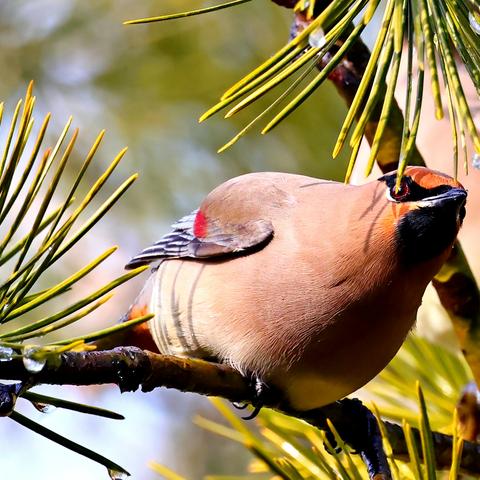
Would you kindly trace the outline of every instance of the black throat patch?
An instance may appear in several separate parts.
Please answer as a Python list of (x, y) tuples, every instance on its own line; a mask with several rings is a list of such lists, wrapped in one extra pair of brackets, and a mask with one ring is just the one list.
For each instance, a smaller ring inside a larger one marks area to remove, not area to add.
[(457, 206), (453, 203), (444, 208), (430, 207), (421, 207), (410, 211), (398, 222), (396, 235), (400, 253), (403, 261), (408, 264), (426, 261), (435, 258), (445, 251), (453, 242), (457, 234), (458, 229), (457, 224)]

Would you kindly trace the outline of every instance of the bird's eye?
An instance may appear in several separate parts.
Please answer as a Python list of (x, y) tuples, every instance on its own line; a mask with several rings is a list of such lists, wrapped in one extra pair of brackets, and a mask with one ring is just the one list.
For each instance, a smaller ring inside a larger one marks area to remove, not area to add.
[(400, 186), (398, 190), (397, 191), (395, 185), (394, 185), (387, 190), (387, 194), (392, 201), (398, 202), (405, 201), (408, 197), (410, 194), (410, 188), (407, 182), (403, 181)]

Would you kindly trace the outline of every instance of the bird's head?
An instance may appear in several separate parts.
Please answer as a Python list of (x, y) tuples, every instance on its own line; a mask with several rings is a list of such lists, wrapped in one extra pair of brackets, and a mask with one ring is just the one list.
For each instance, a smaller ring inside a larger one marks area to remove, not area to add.
[(398, 189), (396, 189), (397, 172), (393, 172), (383, 176), (378, 180), (384, 189), (389, 213), (393, 218), (396, 231), (396, 240), (402, 256), (407, 262), (419, 262), (433, 259), (447, 252), (452, 245), (464, 218), (467, 192), (457, 180), (443, 173), (422, 167), (407, 167)]

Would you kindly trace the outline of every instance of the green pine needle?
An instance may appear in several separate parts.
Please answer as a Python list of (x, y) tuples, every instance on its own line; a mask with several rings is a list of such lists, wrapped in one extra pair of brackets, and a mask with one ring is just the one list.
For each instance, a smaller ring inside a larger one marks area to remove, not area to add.
[[(32, 94), (33, 84), (29, 84), (24, 100), (18, 102), (11, 119), (0, 156), (0, 224), (4, 233), (0, 241), (0, 264), (5, 271), (0, 284), (0, 323), (4, 324), (0, 335), (1, 361), (25, 357), (43, 364), (47, 360), (69, 350), (87, 350), (92, 348), (87, 342), (109, 335), (148, 320), (152, 316), (145, 316), (98, 331), (55, 342), (49, 341), (48, 335), (84, 318), (113, 297), (113, 290), (149, 267), (142, 267), (122, 275), (91, 293), (65, 302), (61, 310), (49, 313), (39, 320), (23, 321), (14, 328), (9, 327), (12, 320), (24, 320), (27, 314), (36, 313), (41, 306), (48, 310), (52, 300), (68, 292), (75, 295), (77, 283), (90, 275), (109, 257), (116, 251), (117, 247), (111, 247), (86, 264), (48, 288), (39, 287), (48, 271), (58, 266), (64, 254), (75, 250), (77, 244), (104, 216), (116, 203), (137, 178), (136, 173), (123, 181), (86, 217), (86, 212), (101, 191), (105, 192), (107, 183), (127, 150), (122, 150), (92, 185), (85, 185), (85, 175), (104, 137), (103, 130), (97, 137), (77, 172), (67, 176), (78, 137), (78, 129), (70, 132), (73, 119), (69, 119), (52, 147), (45, 147), (51, 114), (47, 114), (34, 137), (33, 131), (35, 98)], [(103, 465), (112, 472), (127, 473), (123, 468), (100, 455), (51, 431), (14, 411), (10, 416), (14, 421), (59, 444)], [(26, 391), (21, 396), (38, 406), (50, 405), (83, 413), (117, 419), (124, 418), (116, 413), (90, 406), (33, 393)], [(25, 344), (24, 341), (46, 336), (45, 345)], [(80, 189), (88, 192), (79, 198), (74, 198)], [(2, 103), (0, 109), (0, 123), (4, 120)]]
[[(369, 24), (377, 10), (384, 7), (385, 13), (377, 34), (371, 57), (334, 148), (333, 157), (339, 155), (355, 119), (359, 122), (349, 142), (352, 152), (347, 174), (348, 179), (354, 166), (367, 122), (371, 121), (373, 109), (381, 112), (366, 172), (370, 172), (386, 134), (401, 68), (401, 61), (404, 43), (408, 52), (407, 69), (407, 96), (401, 148), (398, 153), (399, 168), (402, 173), (415, 153), (415, 140), (420, 127), (423, 98), (424, 70), (428, 67), (435, 108), (434, 114), (437, 119), (442, 118), (446, 106), (452, 127), (454, 170), (457, 171), (459, 152), (463, 152), (463, 164), (467, 170), (466, 145), (469, 136), (477, 153), (480, 153), (480, 138), (464, 93), (457, 63), (462, 62), (476, 88), (480, 92), (480, 37), (471, 25), (479, 16), (477, 4), (471, 0), (368, 0), (332, 0), (317, 17), (313, 17), (315, 1), (299, 0), (294, 9), (310, 19), (310, 23), (301, 33), (262, 64), (236, 83), (221, 96), (220, 101), (200, 117), (200, 123), (238, 100), (237, 104), (226, 113), (227, 118), (253, 103), (279, 85), (284, 85), (288, 77), (302, 68), (315, 55), (323, 56), (329, 48), (319, 48), (319, 52), (311, 48), (312, 34), (320, 28), (325, 32), (325, 43), (328, 47), (331, 39), (343, 39), (340, 48), (342, 55), (334, 54), (334, 58), (315, 79), (285, 106), (274, 113), (280, 102), (293, 93), (292, 88), (284, 87), (284, 93), (243, 129), (238, 135), (218, 151), (223, 151), (233, 144), (269, 113), (273, 115), (260, 132), (266, 133), (300, 107), (316, 89), (320, 87), (337, 64), (356, 42), (357, 35), (353, 35), (352, 28), (356, 34)], [(204, 9), (129, 22), (134, 23), (165, 20), (204, 13), (235, 5), (240, 2), (227, 3)], [(440, 93), (439, 70), (442, 74), (446, 92), (443, 99)], [(354, 28), (351, 21), (363, 10), (361, 19)], [(415, 97), (412, 89), (417, 84)]]
[(122, 420), (126, 417), (115, 412), (101, 408), (70, 401), (28, 391), (20, 397), (29, 401), (36, 406), (41, 405), (46, 405), (78, 412), (117, 420)]
[(91, 460), (104, 466), (109, 470), (121, 472), (126, 475), (130, 475), (124, 468), (101, 455), (43, 426), (35, 422), (21, 414), (15, 411), (10, 414), (9, 418), (32, 431), (50, 440)]
[(125, 21), (124, 25), (140, 24), (158, 22), (182, 18), (199, 15), (216, 11), (249, 2), (250, 0), (234, 0), (225, 3), (201, 9), (188, 11), (174, 14), (158, 16), (154, 17), (144, 18), (133, 20)]

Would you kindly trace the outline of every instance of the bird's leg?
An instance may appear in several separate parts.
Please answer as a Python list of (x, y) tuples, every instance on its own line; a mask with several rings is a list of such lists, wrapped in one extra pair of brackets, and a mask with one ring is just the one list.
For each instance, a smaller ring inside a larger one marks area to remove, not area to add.
[(346, 411), (345, 414), (351, 416), (352, 422), (349, 428), (344, 431), (338, 431), (343, 440), (351, 446), (356, 452), (360, 454), (366, 466), (371, 479), (383, 480), (387, 480), (391, 479), (391, 474), (387, 459), (383, 447), (381, 432), (376, 418), (370, 410), (357, 399), (346, 399), (339, 401)]

